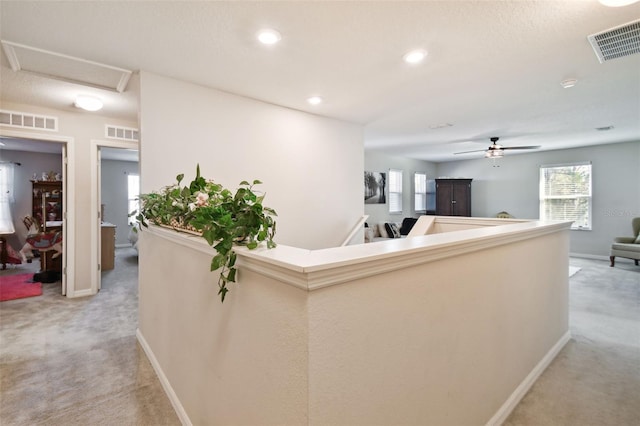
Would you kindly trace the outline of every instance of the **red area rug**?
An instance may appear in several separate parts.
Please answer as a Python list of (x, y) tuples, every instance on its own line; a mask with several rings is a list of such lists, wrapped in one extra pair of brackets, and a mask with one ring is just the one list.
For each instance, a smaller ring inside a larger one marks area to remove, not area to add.
[(35, 274), (29, 273), (27, 274), (23, 274), (4, 276), (0, 276), (0, 301), (4, 301), (30, 297), (42, 295), (42, 284), (39, 282), (32, 282), (33, 276)]

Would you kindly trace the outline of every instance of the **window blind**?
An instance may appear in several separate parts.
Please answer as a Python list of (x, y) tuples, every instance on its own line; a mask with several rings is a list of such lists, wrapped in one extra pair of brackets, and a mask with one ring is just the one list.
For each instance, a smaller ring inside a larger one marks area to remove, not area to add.
[(414, 206), (414, 210), (417, 212), (426, 212), (426, 194), (427, 190), (426, 185), (426, 174), (424, 173), (416, 172), (414, 175), (414, 191), (415, 195)]
[(402, 170), (389, 169), (389, 213), (402, 213)]
[(592, 194), (591, 163), (578, 163), (572, 164), (540, 166), (540, 220), (564, 220), (573, 222), (572, 229), (591, 229), (591, 212)]

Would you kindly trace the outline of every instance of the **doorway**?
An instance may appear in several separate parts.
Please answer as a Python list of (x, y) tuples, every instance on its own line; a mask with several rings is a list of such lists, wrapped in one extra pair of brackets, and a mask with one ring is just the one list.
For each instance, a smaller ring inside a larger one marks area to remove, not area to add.
[[(74, 267), (75, 255), (75, 238), (74, 225), (75, 198), (73, 192), (73, 185), (68, 185), (68, 181), (73, 181), (75, 174), (73, 163), (67, 160), (73, 153), (73, 138), (55, 135), (49, 135), (0, 129), (0, 136), (4, 144), (3, 149), (23, 152), (27, 156), (31, 151), (34, 155), (48, 153), (60, 156), (60, 170), (58, 178), (54, 175), (45, 177), (47, 170), (35, 171), (30, 169), (29, 175), (26, 179), (20, 172), (21, 195), (22, 201), (19, 211), (15, 211), (13, 221), (18, 224), (15, 230), (22, 229), (20, 225), (22, 216), (32, 216), (37, 206), (34, 205), (36, 198), (33, 194), (35, 181), (55, 184), (57, 179), (60, 179), (58, 198), (52, 192), (46, 191), (53, 197), (43, 208), (42, 219), (44, 228), (48, 225), (60, 230), (62, 237), (62, 251), (59, 269), (61, 288), (61, 294), (70, 297), (75, 297)], [(52, 219), (48, 221), (47, 204), (53, 209), (54, 205), (61, 210)], [(31, 167), (41, 168), (42, 164), (35, 165)], [(44, 256), (39, 260), (43, 261)]]
[(110, 273), (116, 267), (115, 252), (130, 248), (129, 236), (131, 228), (128, 215), (130, 207), (130, 203), (128, 187), (129, 178), (133, 176), (139, 176), (138, 146), (136, 142), (91, 140), (92, 176), (92, 191), (95, 195), (92, 199), (92, 216), (95, 220), (92, 229), (92, 280), (91, 285), (92, 293), (96, 294), (102, 287), (102, 278), (104, 274)]

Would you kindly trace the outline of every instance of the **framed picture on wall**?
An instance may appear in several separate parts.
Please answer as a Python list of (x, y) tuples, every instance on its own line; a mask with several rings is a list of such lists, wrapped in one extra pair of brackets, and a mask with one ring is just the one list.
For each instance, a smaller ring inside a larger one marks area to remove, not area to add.
[(364, 200), (365, 204), (386, 204), (386, 194), (385, 190), (386, 186), (386, 172), (376, 172), (364, 171)]

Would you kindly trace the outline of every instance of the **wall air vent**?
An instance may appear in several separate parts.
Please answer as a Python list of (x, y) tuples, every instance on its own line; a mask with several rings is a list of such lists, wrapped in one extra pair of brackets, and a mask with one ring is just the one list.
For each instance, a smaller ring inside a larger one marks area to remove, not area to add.
[(596, 34), (590, 35), (587, 37), (600, 63), (610, 60), (634, 54), (640, 53), (640, 19)]
[(119, 126), (111, 125), (105, 125), (105, 137), (112, 139), (116, 139), (128, 141), (139, 141), (139, 130), (137, 129)]
[(58, 131), (58, 118), (56, 117), (5, 110), (0, 110), (0, 125), (4, 126), (20, 128), (34, 129), (52, 131)]

